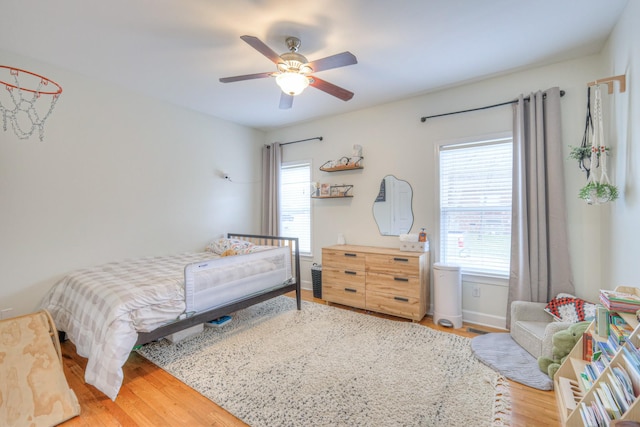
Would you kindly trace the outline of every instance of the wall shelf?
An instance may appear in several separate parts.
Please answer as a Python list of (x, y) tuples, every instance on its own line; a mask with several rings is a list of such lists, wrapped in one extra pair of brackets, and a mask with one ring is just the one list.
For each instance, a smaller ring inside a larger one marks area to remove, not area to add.
[(348, 184), (336, 185), (322, 184), (318, 189), (316, 193), (311, 195), (311, 198), (321, 199), (338, 198), (348, 198), (353, 197), (353, 194), (349, 194), (353, 187), (353, 185)]
[(357, 157), (343, 157), (337, 161), (328, 161), (323, 164), (319, 169), (325, 172), (337, 172), (342, 171), (362, 169), (364, 168), (362, 164), (363, 157), (359, 156)]

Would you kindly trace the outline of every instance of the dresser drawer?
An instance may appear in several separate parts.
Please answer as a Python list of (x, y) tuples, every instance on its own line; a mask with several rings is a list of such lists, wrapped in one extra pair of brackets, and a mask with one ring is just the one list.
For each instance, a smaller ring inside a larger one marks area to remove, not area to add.
[(340, 284), (331, 283), (325, 286), (324, 280), (323, 279), (322, 294), (323, 299), (327, 301), (364, 309), (365, 307), (365, 288), (364, 284), (338, 285)]
[(403, 274), (417, 276), (419, 275), (421, 266), (420, 257), (413, 256), (369, 254), (366, 257), (367, 270), (373, 272), (388, 274)]
[(369, 272), (368, 271), (366, 281), (367, 291), (371, 291), (399, 296), (406, 296), (416, 298), (421, 298), (421, 289), (419, 277), (415, 276), (399, 274), (392, 274), (394, 275)]
[(421, 299), (402, 295), (397, 295), (382, 293), (368, 289), (366, 297), (366, 309), (370, 310), (407, 318), (417, 321), (421, 320), (425, 313)]
[(365, 254), (357, 252), (353, 252), (341, 250), (323, 249), (322, 254), (322, 260), (323, 268), (326, 267), (335, 268), (339, 270), (356, 270), (365, 271)]
[(348, 269), (340, 270), (333, 268), (327, 268), (323, 267), (322, 277), (323, 285), (351, 285), (364, 287), (366, 279), (365, 272), (356, 270)]

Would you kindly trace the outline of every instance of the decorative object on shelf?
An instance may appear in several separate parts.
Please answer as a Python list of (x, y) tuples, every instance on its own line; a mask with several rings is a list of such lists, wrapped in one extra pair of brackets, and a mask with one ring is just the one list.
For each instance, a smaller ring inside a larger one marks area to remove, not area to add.
[(353, 189), (353, 185), (349, 185), (345, 184), (340, 185), (320, 184), (320, 191), (319, 195), (311, 196), (313, 198), (340, 198), (353, 197), (353, 195), (348, 193)]
[(421, 241), (418, 234), (399, 234), (400, 245), (399, 249), (402, 251), (417, 252), (422, 252), (429, 251), (429, 243), (427, 240)]
[[(62, 87), (54, 81), (32, 72), (8, 66), (0, 65), (0, 84), (4, 84), (9, 97), (0, 97), (0, 112), (3, 118), (3, 130), (7, 131), (7, 122), (11, 123), (14, 133), (21, 139), (27, 139), (37, 131), (41, 142), (44, 138), (44, 126), (45, 122), (53, 110), (62, 92)], [(54, 87), (49, 90), (45, 87), (50, 84)], [(36, 103), (39, 99), (41, 101), (36, 109)], [(50, 102), (46, 106), (46, 101)]]
[(330, 160), (324, 163), (320, 168), (321, 171), (330, 172), (342, 171), (347, 170), (362, 169), (363, 167), (362, 163), (363, 159), (362, 152), (362, 146), (356, 144), (353, 147), (353, 151), (351, 156), (344, 156), (336, 160)]
[(317, 182), (311, 182), (311, 196), (314, 197), (319, 197), (320, 195), (320, 184)]

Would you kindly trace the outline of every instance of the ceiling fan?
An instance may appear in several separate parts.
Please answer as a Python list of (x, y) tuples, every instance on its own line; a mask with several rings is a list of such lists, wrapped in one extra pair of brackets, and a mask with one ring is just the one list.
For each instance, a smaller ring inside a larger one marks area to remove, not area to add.
[(259, 39), (252, 36), (244, 35), (240, 38), (277, 65), (277, 72), (266, 72), (239, 76), (220, 78), (220, 82), (225, 83), (269, 77), (275, 77), (278, 85), (282, 90), (279, 108), (284, 109), (291, 108), (294, 96), (300, 94), (308, 85), (320, 90), (347, 102), (353, 97), (354, 93), (328, 82), (311, 75), (312, 73), (345, 66), (358, 63), (356, 57), (348, 51), (313, 61), (309, 62), (306, 57), (297, 52), (300, 46), (300, 40), (295, 37), (287, 37), (286, 42), (289, 51), (279, 55)]

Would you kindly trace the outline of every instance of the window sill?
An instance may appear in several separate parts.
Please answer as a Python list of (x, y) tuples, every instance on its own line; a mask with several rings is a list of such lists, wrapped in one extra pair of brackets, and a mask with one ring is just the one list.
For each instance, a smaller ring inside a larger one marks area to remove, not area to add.
[(465, 282), (475, 282), (484, 284), (488, 284), (497, 286), (508, 287), (509, 283), (509, 279), (508, 276), (492, 274), (481, 273), (475, 272), (462, 272), (462, 280)]

